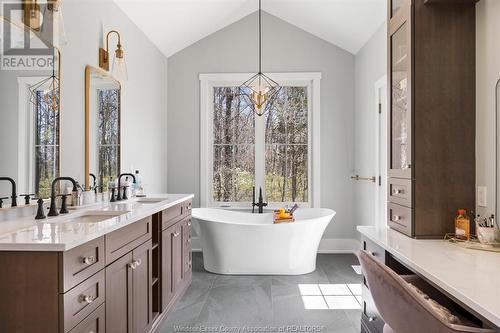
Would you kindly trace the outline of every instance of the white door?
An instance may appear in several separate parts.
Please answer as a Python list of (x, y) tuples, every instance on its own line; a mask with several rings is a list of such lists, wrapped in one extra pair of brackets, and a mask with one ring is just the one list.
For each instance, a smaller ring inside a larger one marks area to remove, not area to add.
[(387, 223), (387, 161), (388, 157), (387, 153), (388, 149), (387, 135), (388, 127), (387, 88), (387, 79), (385, 76), (375, 83), (375, 111), (378, 115), (376, 125), (376, 139), (375, 137), (376, 146), (377, 168), (378, 174), (376, 196), (376, 226), (385, 226)]

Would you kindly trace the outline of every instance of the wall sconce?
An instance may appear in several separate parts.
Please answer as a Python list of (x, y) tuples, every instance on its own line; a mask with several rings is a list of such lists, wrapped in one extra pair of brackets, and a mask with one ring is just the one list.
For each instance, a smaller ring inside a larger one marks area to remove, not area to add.
[(37, 36), (46, 44), (51, 46), (59, 47), (67, 44), (67, 43), (61, 7), (61, 0), (47, 0), (46, 4), (39, 5), (38, 0), (23, 0), (24, 20), (24, 24), (34, 31)]
[(43, 22), (40, 31), (40, 36), (43, 40), (47, 40), (54, 46), (59, 47), (67, 44), (67, 41), (61, 7), (61, 0), (49, 0), (45, 8), (43, 15)]
[(119, 32), (115, 30), (112, 30), (106, 34), (106, 49), (100, 48), (99, 51), (99, 65), (103, 70), (109, 71), (109, 61), (110, 63), (109, 54), (109, 38), (111, 34), (115, 33), (118, 37), (117, 48), (115, 51), (115, 56), (113, 62), (111, 73), (114, 78), (122, 82), (128, 80), (128, 74), (126, 64), (124, 58), (124, 52), (122, 48), (121, 39)]
[(40, 7), (36, 0), (23, 0), (24, 20), (24, 24), (33, 30), (39, 31), (42, 23), (42, 17)]

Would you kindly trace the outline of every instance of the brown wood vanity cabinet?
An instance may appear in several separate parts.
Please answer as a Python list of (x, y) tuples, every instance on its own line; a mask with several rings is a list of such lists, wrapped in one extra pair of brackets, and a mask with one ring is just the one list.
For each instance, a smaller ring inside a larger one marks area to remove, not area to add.
[(2, 270), (0, 277), (0, 332), (43, 333), (143, 333), (156, 331), (170, 310), (191, 282), (191, 201), (188, 200), (67, 251), (59, 252), (0, 251), (0, 266)]
[(191, 238), (192, 232), (191, 201), (183, 203), (178, 207), (170, 208), (174, 211), (183, 211), (180, 215), (165, 211), (163, 215), (176, 216), (170, 220), (163, 220), (161, 235), (162, 250), (161, 255), (162, 260), (163, 274), (161, 278), (162, 292), (162, 311), (167, 312), (171, 309), (173, 305), (191, 282), (192, 276), (192, 257)]
[(458, 208), (470, 209), (475, 207), (475, 1), (411, 0), (388, 0), (388, 96), (389, 105), (388, 124), (388, 220), (389, 226), (411, 237), (420, 238), (442, 238), (446, 233), (454, 231), (454, 217)]
[(152, 322), (152, 259), (151, 255), (152, 251), (152, 244), (150, 239), (148, 241), (128, 253), (107, 267), (106, 268), (106, 312), (107, 316), (106, 327), (106, 332), (111, 333), (142, 332), (148, 332)]

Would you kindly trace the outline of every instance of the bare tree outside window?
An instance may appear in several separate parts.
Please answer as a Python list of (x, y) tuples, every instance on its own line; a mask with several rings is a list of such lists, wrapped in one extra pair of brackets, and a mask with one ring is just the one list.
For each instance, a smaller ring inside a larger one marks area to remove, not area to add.
[(250, 202), (252, 198), (252, 188), (254, 184), (255, 164), (255, 117), (252, 106), (248, 104), (242, 95), (240, 87), (215, 87), (214, 92), (214, 127), (213, 149), (214, 153), (213, 160), (213, 196), (215, 201), (222, 202)]
[(35, 112), (35, 132), (34, 153), (35, 157), (34, 180), (34, 193), (39, 197), (47, 199), (50, 195), (52, 180), (59, 176), (60, 140), (59, 110), (52, 108), (53, 102), (53, 98), (59, 98), (51, 95), (55, 92), (49, 91), (37, 91), (36, 96), (37, 100)]
[(269, 112), (265, 116), (266, 169), (265, 176), (265, 183), (267, 200), (271, 202), (308, 202), (308, 104), (306, 87), (283, 87)]
[(107, 189), (109, 182), (113, 180), (117, 175), (120, 169), (120, 89), (108, 89), (106, 90), (98, 90), (98, 152), (99, 156), (98, 163), (98, 183), (102, 185), (103, 189)]
[(255, 122), (262, 121), (265, 129), (265, 161), (265, 169), (262, 173), (266, 176), (264, 187), (266, 198), (269, 202), (308, 202), (308, 152), (309, 148), (308, 105), (308, 87), (283, 87), (269, 112), (261, 118), (255, 116), (253, 107), (241, 96), (242, 88), (238, 87), (214, 87), (213, 146), (213, 201), (218, 202), (252, 202), (252, 189), (255, 183), (255, 156), (256, 148), (255, 143), (256, 127)]

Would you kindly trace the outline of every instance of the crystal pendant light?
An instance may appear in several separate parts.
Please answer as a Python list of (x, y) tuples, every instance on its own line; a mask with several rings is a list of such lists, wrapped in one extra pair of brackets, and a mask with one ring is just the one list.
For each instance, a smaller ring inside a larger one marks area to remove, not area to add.
[(58, 47), (64, 46), (68, 43), (66, 35), (64, 23), (61, 6), (61, 0), (49, 0), (46, 5), (43, 15), (43, 23), (40, 30), (40, 37), (43, 41), (47, 42), (51, 45)]
[(277, 82), (273, 80), (262, 72), (262, 9), (261, 0), (259, 0), (258, 22), (258, 38), (259, 68), (258, 73), (253, 76), (242, 84), (240, 87), (242, 95), (248, 99), (250, 103), (254, 105), (255, 113), (259, 116), (261, 116), (268, 112), (277, 96), (281, 88)]

